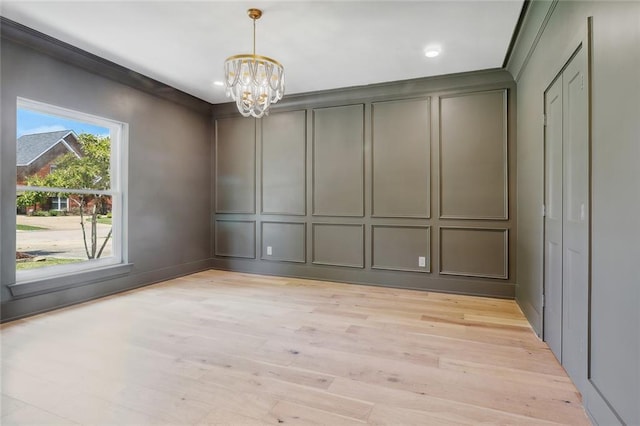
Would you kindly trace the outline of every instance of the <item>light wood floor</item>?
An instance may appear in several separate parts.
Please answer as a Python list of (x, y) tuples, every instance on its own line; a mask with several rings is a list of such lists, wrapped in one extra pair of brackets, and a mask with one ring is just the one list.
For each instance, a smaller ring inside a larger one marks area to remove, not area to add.
[(417, 425), (460, 424), (588, 424), (578, 393), (546, 345), (537, 339), (514, 301), (411, 291), (214, 271), (207, 271), (93, 302), (2, 325), (2, 425), (13, 424), (311, 424), (344, 425), (360, 424)]

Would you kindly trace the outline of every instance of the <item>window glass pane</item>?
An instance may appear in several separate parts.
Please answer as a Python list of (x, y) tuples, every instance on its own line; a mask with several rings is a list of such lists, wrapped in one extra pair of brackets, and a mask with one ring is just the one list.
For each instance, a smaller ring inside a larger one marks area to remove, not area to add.
[(105, 190), (110, 188), (110, 171), (111, 143), (109, 129), (99, 126), (58, 116), (33, 111), (23, 108), (18, 108), (17, 115), (16, 168), (18, 185), (83, 189), (98, 189)]
[[(94, 259), (101, 259), (111, 257), (113, 252), (112, 225), (112, 197), (81, 194), (64, 193), (57, 197), (46, 198), (47, 202), (51, 201), (50, 210), (41, 208), (26, 215), (21, 213), (17, 217), (16, 250), (16, 269), (21, 270), (38, 268), (62, 264), (84, 262)], [(68, 209), (55, 209), (56, 205), (64, 207), (68, 204)], [(25, 195), (27, 191), (18, 194)]]
[(51, 205), (51, 209), (54, 210), (66, 211), (68, 206), (67, 202), (68, 198), (61, 197), (55, 196), (57, 197), (51, 197), (50, 199)]
[(50, 273), (65, 274), (122, 262), (122, 212), (123, 200), (122, 183), (127, 178), (122, 173), (122, 156), (126, 155), (122, 147), (123, 131), (125, 124), (80, 112), (19, 98), (17, 107), (16, 164), (17, 187), (16, 210), (16, 282), (47, 279)]

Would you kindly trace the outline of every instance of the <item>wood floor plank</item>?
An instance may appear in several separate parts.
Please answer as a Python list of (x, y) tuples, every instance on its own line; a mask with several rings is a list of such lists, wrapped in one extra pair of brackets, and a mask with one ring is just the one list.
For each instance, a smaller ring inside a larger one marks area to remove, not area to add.
[(375, 425), (504, 424), (589, 424), (576, 389), (545, 344), (535, 336), (515, 301), (347, 284), (210, 270), (37, 316), (1, 325), (2, 351), (2, 424), (114, 424), (257, 425), (290, 424)]
[(5, 416), (2, 416), (1, 420), (2, 425), (6, 426), (19, 425), (79, 425), (79, 423), (74, 422), (33, 406), (29, 405), (25, 405), (22, 407), (13, 411)]
[(372, 345), (377, 341), (383, 340), (388, 346), (400, 349), (407, 349), (408, 353), (414, 353), (427, 354), (433, 357), (448, 356), (473, 362), (479, 360), (491, 365), (507, 366), (528, 371), (533, 371), (545, 373), (553, 372), (562, 373), (562, 366), (550, 363), (554, 357), (547, 348), (536, 351), (512, 346), (508, 346), (491, 343), (470, 341), (444, 336), (429, 336), (428, 338), (403, 335), (389, 331), (383, 331), (369, 327), (351, 326), (347, 332), (358, 336), (361, 342)]
[(574, 392), (575, 388), (570, 379), (565, 375), (561, 373), (556, 374), (533, 372), (502, 366), (497, 366), (476, 362), (472, 362), (444, 357), (439, 357), (439, 368), (443, 369), (459, 371), (468, 374), (478, 375), (478, 377), (487, 376), (506, 381), (521, 383), (525, 385), (538, 386), (545, 386), (563, 390), (569, 392)]
[(192, 387), (185, 396), (192, 399), (205, 402), (213, 408), (206, 417), (197, 424), (278, 424), (277, 420), (272, 418), (270, 414), (272, 408), (277, 404), (278, 400), (271, 396), (264, 393), (238, 392), (231, 392), (223, 387), (215, 386), (201, 386), (197, 387)]
[(27, 404), (17, 399), (8, 396), (2, 393), (0, 403), (0, 418), (7, 416), (11, 414), (20, 409), (27, 407)]
[(217, 381), (217, 385), (221, 386), (232, 392), (264, 394), (282, 400), (324, 411), (330, 412), (343, 417), (358, 420), (366, 420), (373, 404), (355, 398), (341, 396), (329, 392), (264, 377), (258, 377), (245, 373), (232, 372), (225, 369), (217, 369), (204, 376), (205, 381)]
[(270, 363), (260, 360), (249, 359), (218, 352), (211, 351), (205, 355), (201, 354), (183, 356), (183, 359), (208, 366), (227, 369), (230, 371), (239, 371), (257, 377), (266, 377), (278, 380), (320, 389), (327, 389), (330, 385), (334, 378), (333, 376), (313, 371)]
[[(354, 395), (374, 403), (374, 409), (372, 413), (380, 412), (375, 409), (382, 405), (386, 407), (384, 412), (388, 413), (393, 408), (427, 413), (439, 420), (449, 418), (449, 424), (476, 424), (480, 423), (503, 424), (559, 424), (540, 419), (475, 405), (429, 396), (403, 389), (394, 389), (383, 385), (371, 384), (352, 379), (337, 378), (332, 384), (330, 391), (343, 395), (350, 396)], [(404, 424), (420, 424), (417, 420), (413, 422), (407, 422)]]
[[(139, 411), (129, 409), (119, 404), (110, 402), (103, 399), (89, 395), (71, 388), (46, 381), (16, 369), (12, 369), (8, 378), (3, 376), (3, 392), (12, 397), (23, 401), (40, 410), (61, 418), (67, 422), (96, 425), (101, 424), (123, 424), (127, 423), (150, 424), (160, 424), (164, 423), (161, 419)], [(28, 425), (39, 424), (15, 419), (15, 423)]]
[(277, 424), (277, 422), (269, 422), (244, 415), (237, 411), (233, 411), (232, 409), (220, 408), (209, 413), (209, 415), (201, 421), (196, 424), (196, 426), (232, 426), (236, 425), (249, 426), (260, 426)]
[(275, 420), (275, 424), (312, 425), (316, 425), (320, 426), (327, 425), (358, 426), (366, 425), (366, 422), (356, 420), (351, 418), (339, 416), (330, 412), (316, 409), (300, 405), (286, 401), (279, 401), (272, 409), (270, 413), (270, 417)]
[(424, 321), (420, 324), (398, 320), (380, 322), (378, 321), (370, 321), (364, 325), (372, 326), (382, 330), (392, 331), (399, 334), (422, 334), (452, 338), (456, 338), (467, 341), (489, 343), (538, 350), (547, 346), (535, 337), (530, 329), (521, 328), (517, 329), (499, 329), (484, 327), (476, 327), (472, 324), (457, 324), (438, 321)]
[(117, 393), (112, 395), (108, 400), (118, 403), (130, 409), (136, 410), (150, 415), (172, 424), (194, 424), (200, 421), (207, 416), (213, 407), (205, 402), (196, 400), (185, 396), (180, 396), (170, 390), (167, 392), (136, 385), (129, 385)]

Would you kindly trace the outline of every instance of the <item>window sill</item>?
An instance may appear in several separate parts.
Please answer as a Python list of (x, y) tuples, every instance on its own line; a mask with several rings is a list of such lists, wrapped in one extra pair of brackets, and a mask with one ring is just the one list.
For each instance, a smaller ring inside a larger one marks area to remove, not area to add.
[(21, 297), (52, 292), (86, 285), (109, 279), (117, 278), (129, 274), (134, 266), (130, 263), (107, 266), (90, 270), (45, 278), (42, 278), (18, 283), (8, 286), (11, 292), (14, 297)]

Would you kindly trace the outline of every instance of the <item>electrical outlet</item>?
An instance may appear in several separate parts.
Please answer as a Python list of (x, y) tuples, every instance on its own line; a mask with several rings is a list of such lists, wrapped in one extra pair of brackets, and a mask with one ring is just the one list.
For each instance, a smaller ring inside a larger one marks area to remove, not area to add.
[(420, 256), (419, 255), (418, 260), (419, 267), (426, 267), (426, 257), (422, 256)]
[(271, 246), (267, 246), (266, 250), (266, 254), (269, 256), (273, 255), (272, 254), (272, 248)]

